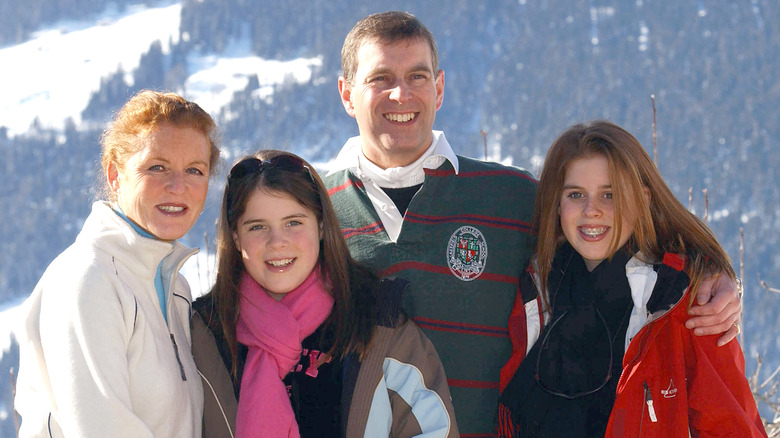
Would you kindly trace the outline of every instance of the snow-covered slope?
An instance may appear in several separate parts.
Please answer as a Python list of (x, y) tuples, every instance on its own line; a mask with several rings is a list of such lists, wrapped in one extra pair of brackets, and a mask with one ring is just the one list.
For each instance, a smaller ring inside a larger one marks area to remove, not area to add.
[[(132, 84), (132, 72), (138, 65), (142, 54), (146, 53), (153, 42), (159, 41), (165, 54), (179, 39), (181, 4), (177, 3), (165, 7), (151, 8), (140, 6), (129, 7), (122, 15), (112, 9), (106, 11), (95, 20), (61, 22), (35, 33), (34, 38), (21, 44), (0, 49), (0, 126), (5, 126), (11, 136), (25, 133), (35, 121), (43, 128), (62, 128), (68, 118), (78, 124), (93, 92), (99, 89), (101, 80), (120, 70), (126, 73), (125, 82)], [(182, 90), (175, 90), (198, 103), (213, 115), (218, 114), (230, 101), (235, 91), (243, 89), (251, 77), (256, 75), (261, 86), (260, 94), (265, 98), (271, 99), (274, 85), (286, 81), (309, 81), (311, 69), (321, 64), (320, 58), (300, 59), (289, 61), (266, 60), (250, 54), (250, 44), (245, 40), (235, 42), (221, 55), (194, 53), (187, 58), (189, 75)]]

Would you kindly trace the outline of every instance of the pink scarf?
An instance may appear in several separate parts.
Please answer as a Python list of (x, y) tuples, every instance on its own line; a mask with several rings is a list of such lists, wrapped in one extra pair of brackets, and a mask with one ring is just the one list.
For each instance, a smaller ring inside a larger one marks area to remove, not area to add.
[(319, 274), (319, 267), (315, 267), (307, 279), (295, 289), (278, 301), (268, 295), (264, 289), (245, 272), (240, 284), (240, 315), (236, 327), (237, 340), (248, 347), (248, 354), (244, 368), (239, 397), (236, 427), (236, 437), (299, 437), (298, 428), (283, 379), (299, 361), (302, 351), (301, 342), (321, 325), (330, 313), (333, 305), (333, 298), (326, 290)]

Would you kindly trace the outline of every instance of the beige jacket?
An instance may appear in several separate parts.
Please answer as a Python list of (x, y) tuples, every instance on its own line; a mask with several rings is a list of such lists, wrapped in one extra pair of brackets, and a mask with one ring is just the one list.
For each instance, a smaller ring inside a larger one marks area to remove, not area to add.
[[(394, 317), (382, 320), (376, 327), (370, 346), (359, 366), (358, 378), (352, 383), (344, 382), (343, 394), (352, 394), (346, 422), (346, 438), (373, 437), (412, 437), (424, 434), (431, 437), (453, 438), (459, 435), (444, 369), (432, 344), (415, 323), (409, 320), (399, 311)], [(203, 380), (205, 401), (204, 408), (204, 438), (233, 438), (237, 402), (228, 370), (219, 353), (216, 338), (196, 311), (191, 320), (193, 345), (192, 351)]]

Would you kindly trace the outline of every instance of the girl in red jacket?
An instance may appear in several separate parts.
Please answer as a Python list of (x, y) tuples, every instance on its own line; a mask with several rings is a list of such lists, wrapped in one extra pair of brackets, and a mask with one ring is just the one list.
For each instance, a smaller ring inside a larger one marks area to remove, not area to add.
[(526, 338), (512, 342), (532, 346), (527, 352), (521, 347), (514, 363), (522, 360), (500, 399), (500, 436), (511, 437), (726, 437), (761, 437), (766, 435), (744, 372), (744, 359), (740, 346), (734, 341), (718, 348), (716, 335), (696, 337), (684, 324), (702, 278), (711, 271), (735, 278), (727, 255), (705, 224), (685, 209), (668, 188), (644, 148), (629, 132), (605, 120), (571, 126), (550, 146), (540, 180), (533, 223), (538, 235), (536, 257), (521, 283), (525, 317), (510, 321), (510, 334), (514, 323), (524, 323)]

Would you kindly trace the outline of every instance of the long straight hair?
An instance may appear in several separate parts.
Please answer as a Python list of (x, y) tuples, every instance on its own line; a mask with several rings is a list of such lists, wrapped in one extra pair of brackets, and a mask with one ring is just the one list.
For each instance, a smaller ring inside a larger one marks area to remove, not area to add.
[[(596, 120), (571, 126), (554, 141), (547, 154), (539, 181), (532, 223), (537, 237), (537, 267), (545, 300), (549, 306), (547, 281), (555, 253), (565, 240), (558, 213), (566, 173), (571, 163), (577, 159), (601, 156), (607, 159), (612, 184), (614, 209), (614, 231), (610, 251), (610, 258), (619, 249), (621, 230), (625, 218), (633, 222), (633, 232), (628, 242), (628, 249), (633, 253), (640, 251), (651, 261), (660, 261), (666, 252), (685, 255), (687, 271), (691, 279), (691, 304), (696, 294), (698, 285), (705, 274), (721, 272), (733, 279), (735, 274), (728, 257), (709, 228), (702, 221), (683, 206), (664, 182), (657, 168), (639, 141), (624, 129), (606, 120)], [(650, 197), (645, 196), (645, 190), (649, 191)]]
[(319, 262), (315, 269), (322, 269), (329, 280), (331, 294), (334, 298), (334, 308), (326, 322), (333, 330), (333, 344), (329, 352), (331, 356), (343, 357), (351, 352), (361, 355), (365, 352), (373, 332), (375, 318), (371, 294), (353, 290), (353, 277), (358, 275), (374, 277), (359, 266), (352, 258), (342, 234), (339, 222), (322, 180), (309, 164), (296, 155), (287, 152), (274, 150), (263, 150), (252, 156), (242, 158), (239, 162), (254, 158), (265, 161), (282, 156), (290, 157), (303, 165), (300, 170), (295, 171), (279, 166), (263, 166), (259, 171), (235, 180), (229, 177), (224, 192), (218, 227), (217, 245), (218, 263), (216, 282), (210, 294), (218, 313), (224, 338), (228, 346), (232, 360), (231, 374), (235, 377), (237, 369), (237, 353), (236, 326), (239, 316), (239, 284), (245, 270), (241, 255), (236, 247), (233, 237), (239, 219), (244, 213), (250, 198), (258, 189), (277, 194), (286, 194), (314, 213), (322, 229), (320, 244)]

